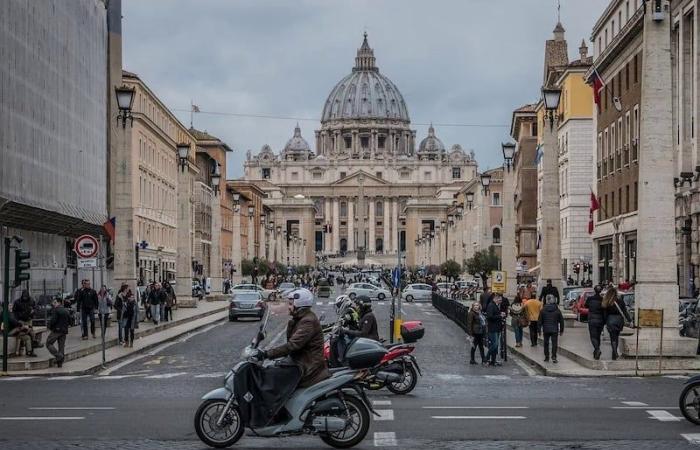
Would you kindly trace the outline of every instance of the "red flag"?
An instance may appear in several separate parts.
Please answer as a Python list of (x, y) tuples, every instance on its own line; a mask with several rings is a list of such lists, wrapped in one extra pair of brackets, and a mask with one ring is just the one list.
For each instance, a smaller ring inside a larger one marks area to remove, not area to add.
[(594, 96), (594, 100), (599, 109), (601, 102), (601, 97), (600, 92), (604, 89), (605, 83), (599, 73), (594, 69), (590, 79), (589, 83), (592, 87)]
[(591, 190), (590, 199), (589, 215), (588, 232), (590, 234), (592, 234), (594, 227), (593, 213), (601, 207), (598, 200), (594, 193)]
[(115, 242), (115, 226), (116, 218), (112, 217), (103, 224), (103, 227), (109, 238), (111, 242)]

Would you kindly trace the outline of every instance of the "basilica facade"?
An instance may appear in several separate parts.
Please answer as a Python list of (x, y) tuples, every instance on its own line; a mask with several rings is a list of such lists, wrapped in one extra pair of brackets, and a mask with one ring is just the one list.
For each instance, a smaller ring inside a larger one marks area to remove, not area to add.
[(418, 142), (416, 129), (412, 129), (407, 105), (397, 86), (379, 70), (366, 34), (357, 53), (352, 71), (335, 85), (323, 106), (319, 130), (315, 131), (312, 149), (298, 124), (291, 138), (279, 153), (266, 144), (256, 155), (248, 151), (244, 178), (265, 192), (264, 204), (273, 212), (261, 218), (271, 244), (266, 257), (286, 263), (313, 264), (319, 255), (362, 255), (379, 260), (395, 261), (398, 252), (406, 252), (408, 265), (420, 263), (415, 257), (415, 242), (420, 235), (438, 228), (453, 205), (455, 195), (463, 185), (476, 177), (477, 167), (473, 152), (466, 153), (458, 144), (447, 149), (431, 124), (425, 137)]

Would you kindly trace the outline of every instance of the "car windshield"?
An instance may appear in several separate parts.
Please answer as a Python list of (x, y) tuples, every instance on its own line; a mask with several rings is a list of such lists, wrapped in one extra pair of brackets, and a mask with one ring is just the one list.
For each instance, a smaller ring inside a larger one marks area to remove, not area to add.
[(289, 289), (294, 288), (294, 284), (292, 283), (281, 283), (279, 286), (280, 289)]
[(234, 287), (234, 289), (239, 290), (255, 290), (257, 286), (253, 285), (238, 285)]
[(238, 293), (234, 296), (234, 300), (240, 302), (252, 302), (260, 300), (260, 298), (259, 294), (250, 292), (246, 292), (242, 293)]

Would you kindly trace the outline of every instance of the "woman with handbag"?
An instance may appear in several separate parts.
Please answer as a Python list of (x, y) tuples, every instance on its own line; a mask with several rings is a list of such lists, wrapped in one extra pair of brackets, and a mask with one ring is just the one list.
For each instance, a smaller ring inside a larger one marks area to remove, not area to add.
[(631, 321), (625, 304), (618, 296), (617, 291), (614, 287), (610, 287), (605, 294), (602, 304), (605, 317), (606, 327), (610, 336), (612, 349), (612, 359), (616, 361), (619, 355), (618, 350), (619, 336), (624, 327), (625, 323)]
[(476, 350), (478, 347), (480, 353), (482, 365), (486, 365), (486, 360), (484, 350), (484, 339), (486, 332), (486, 321), (484, 316), (481, 312), (481, 304), (476, 300), (472, 305), (467, 317), (467, 333), (471, 340), (470, 361), (470, 365), (476, 365), (475, 356)]
[(511, 317), (511, 325), (514, 331), (516, 342), (515, 347), (522, 347), (523, 329), (524, 328), (529, 326), (529, 321), (525, 313), (524, 307), (520, 295), (516, 295), (513, 303), (508, 310)]

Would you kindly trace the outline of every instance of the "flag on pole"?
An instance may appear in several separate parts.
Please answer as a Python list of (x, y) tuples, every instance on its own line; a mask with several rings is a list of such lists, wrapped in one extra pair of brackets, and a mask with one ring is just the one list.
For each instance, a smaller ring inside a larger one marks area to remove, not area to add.
[(199, 107), (196, 105), (192, 104), (192, 112), (198, 113), (201, 112)]
[(588, 230), (588, 234), (592, 234), (594, 227), (593, 213), (600, 208), (599, 201), (591, 189), (590, 198), (589, 217)]
[(593, 72), (590, 78), (589, 83), (592, 87), (593, 90), (594, 100), (598, 108), (600, 108), (601, 100), (601, 91), (605, 88), (605, 83), (603, 79), (597, 71), (596, 69), (593, 69)]
[(543, 146), (542, 144), (538, 144), (536, 148), (535, 163), (537, 165), (539, 165), (543, 156)]
[(107, 220), (103, 225), (103, 227), (111, 242), (115, 242), (115, 229), (116, 219), (117, 218), (113, 217)]

